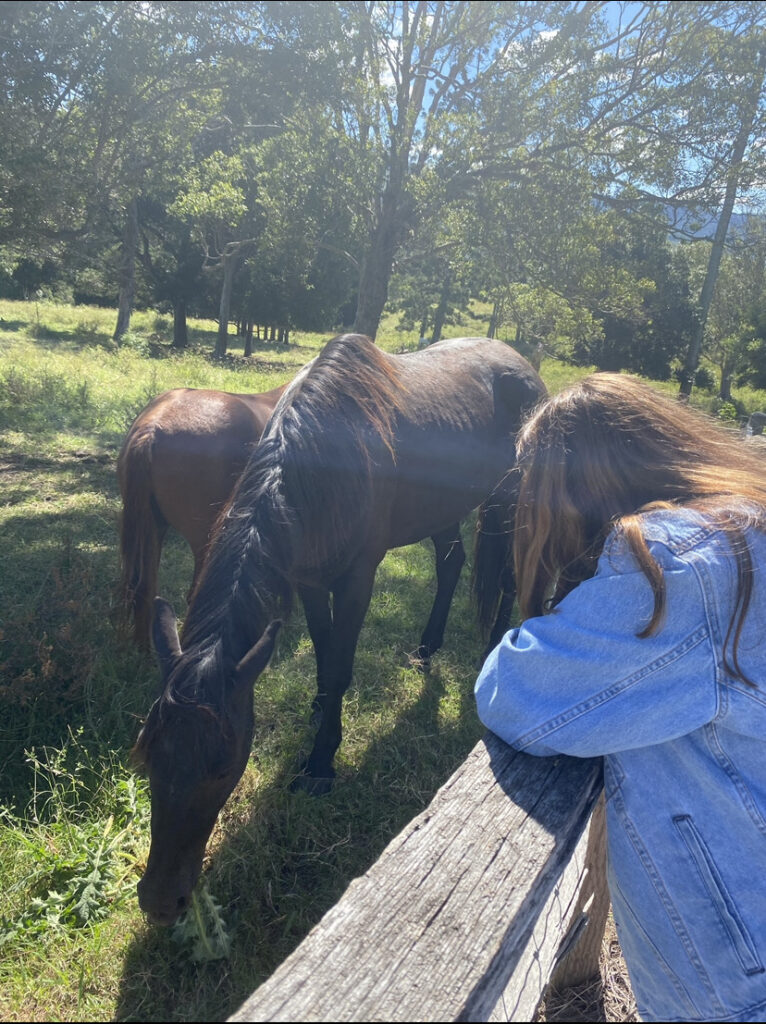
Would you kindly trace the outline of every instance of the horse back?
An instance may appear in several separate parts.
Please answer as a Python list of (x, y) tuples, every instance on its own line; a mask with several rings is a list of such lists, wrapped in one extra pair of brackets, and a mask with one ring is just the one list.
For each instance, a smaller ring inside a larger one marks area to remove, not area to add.
[(464, 516), (482, 502), (515, 463), (515, 436), (525, 413), (545, 395), (544, 384), (530, 364), (508, 345), (488, 339), (453, 339), (400, 358), (407, 361), (401, 379), (406, 382), (410, 398), (408, 415), (398, 418), (396, 445), (395, 486), (390, 499), (390, 546), (399, 546), (429, 535)]
[(257, 395), (236, 395), (218, 391), (181, 388), (165, 392), (150, 402), (134, 421), (118, 460), (118, 473), (124, 504), (129, 497), (128, 465), (140, 460), (148, 477), (152, 501), (163, 521), (178, 530), (190, 545), (196, 556), (205, 548), (213, 521), (229, 498), (253, 448), (259, 440), (266, 422), (283, 388)]

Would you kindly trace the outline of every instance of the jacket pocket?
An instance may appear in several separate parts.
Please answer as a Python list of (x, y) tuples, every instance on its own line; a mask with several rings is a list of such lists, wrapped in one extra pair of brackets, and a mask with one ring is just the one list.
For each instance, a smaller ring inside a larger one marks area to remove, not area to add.
[(746, 974), (751, 975), (762, 973), (764, 968), (760, 961), (754, 942), (749, 934), (706, 844), (690, 815), (679, 815), (672, 818), (686, 847), (696, 866), (714, 907)]

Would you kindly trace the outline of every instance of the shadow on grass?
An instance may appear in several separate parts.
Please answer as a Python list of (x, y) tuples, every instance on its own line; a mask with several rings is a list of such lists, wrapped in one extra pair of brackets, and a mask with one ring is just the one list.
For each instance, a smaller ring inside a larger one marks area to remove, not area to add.
[(0, 317), (0, 332), (14, 332), (27, 331), (29, 328), (29, 321), (23, 320), (6, 320)]
[[(3, 505), (10, 507), (41, 499), (41, 487), (39, 474), (45, 474), (50, 491), (42, 500), (54, 503), (62, 497), (90, 491), (115, 498), (117, 489), (116, 470), (113, 455), (106, 453), (77, 452), (51, 456), (5, 456), (0, 450), (0, 484), (3, 496)], [(29, 524), (28, 516), (24, 516), (16, 520), (8, 520), (6, 528), (23, 533)], [(51, 511), (59, 526), (67, 520), (56, 511)], [(76, 526), (76, 521), (69, 517), (68, 529)]]
[(34, 790), (34, 773), (25, 759), (25, 750), (64, 747), (71, 732), (84, 731), (84, 742), (91, 747), (129, 748), (135, 737), (137, 716), (148, 707), (145, 695), (156, 687), (154, 666), (117, 635), (113, 624), (118, 573), (116, 481), (112, 459), (97, 457), (73, 458), (26, 457), (2, 454), (0, 461), (4, 503), (0, 547), (0, 799), (19, 810), (27, 806)]
[[(80, 351), (87, 348), (115, 348), (110, 332), (96, 330), (89, 326), (79, 324), (65, 329), (58, 329), (43, 325), (30, 325), (30, 331), (36, 341), (40, 342), (40, 347), (59, 350), (63, 348), (69, 351)], [(63, 347), (60, 342), (66, 343)]]

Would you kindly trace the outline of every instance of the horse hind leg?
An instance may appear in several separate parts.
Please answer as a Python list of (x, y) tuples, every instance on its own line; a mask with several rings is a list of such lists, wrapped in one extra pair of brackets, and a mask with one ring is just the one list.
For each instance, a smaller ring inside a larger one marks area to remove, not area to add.
[(431, 536), (435, 551), (437, 583), (437, 589), (432, 609), (413, 662), (425, 671), (429, 666), (431, 656), (442, 647), (448, 614), (457, 584), (466, 558), (458, 522)]
[(509, 628), (516, 596), (516, 582), (512, 564), (505, 565), (500, 582), (500, 598), (494, 623), (490, 632), (489, 639), (481, 657), (481, 664), (483, 664), (490, 652), (498, 645)]
[(131, 578), (130, 594), (134, 623), (134, 638), (137, 645), (144, 650), (149, 650), (154, 603), (157, 592), (157, 585), (162, 547), (167, 530), (167, 526), (157, 510), (140, 541), (140, 555)]
[(481, 657), (481, 665), (493, 648), (498, 644), (509, 627), (516, 594), (516, 583), (512, 556), (513, 536), (519, 477), (517, 471), (511, 471), (479, 508), (474, 560), (473, 589), (477, 604), (480, 627), (484, 636), (489, 635), (489, 639)]

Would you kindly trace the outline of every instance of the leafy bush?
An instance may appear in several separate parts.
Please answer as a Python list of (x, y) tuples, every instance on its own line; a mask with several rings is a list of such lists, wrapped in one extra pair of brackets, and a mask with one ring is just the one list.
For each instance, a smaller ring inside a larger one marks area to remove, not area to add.
[(39, 753), (33, 750), (26, 756), (35, 774), (34, 796), (23, 816), (2, 810), (4, 848), (15, 844), (24, 864), (20, 877), (3, 879), (5, 896), (12, 906), (0, 917), (0, 948), (13, 941), (64, 929), (81, 928), (108, 917), (117, 903), (133, 897), (139, 854), (136, 837), (146, 836), (148, 804), (143, 783), (109, 755), (96, 758), (84, 747), (81, 729), (60, 749), (46, 748)]

